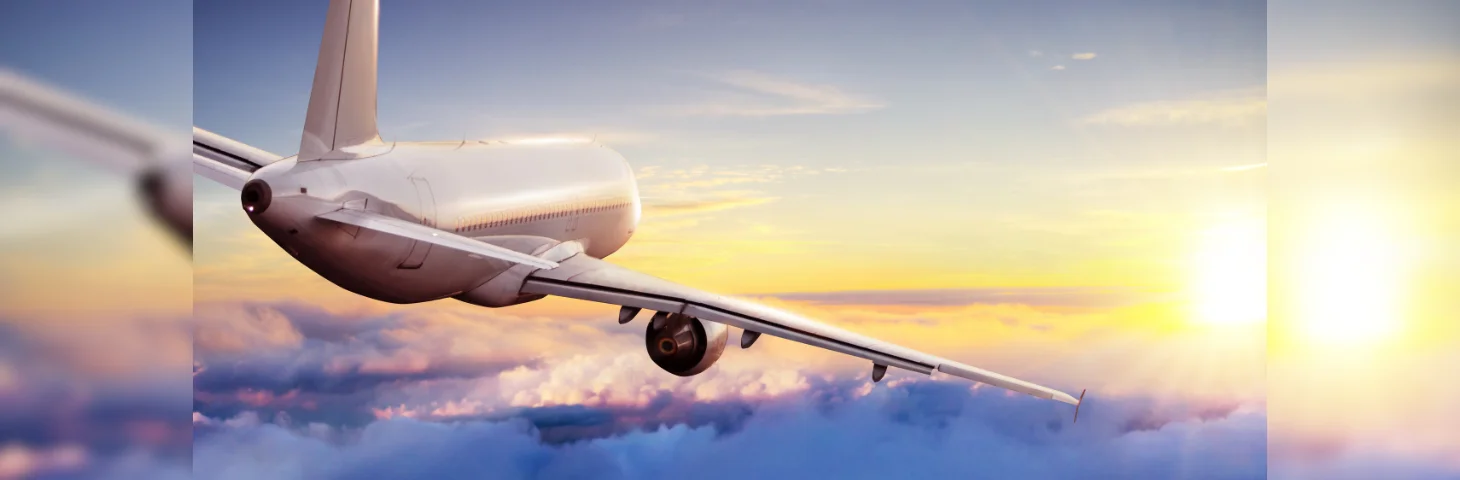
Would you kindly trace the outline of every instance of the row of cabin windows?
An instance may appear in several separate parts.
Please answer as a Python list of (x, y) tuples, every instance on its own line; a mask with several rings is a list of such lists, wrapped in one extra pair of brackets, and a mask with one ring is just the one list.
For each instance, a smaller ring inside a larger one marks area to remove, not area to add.
[(458, 221), (456, 231), (461, 232), (511, 225), (522, 224), (549, 219), (588, 214), (600, 213), (628, 207), (632, 204), (628, 202), (620, 202), (609, 204), (587, 204), (571, 209), (558, 210), (529, 214), (522, 212), (498, 212), (462, 218)]

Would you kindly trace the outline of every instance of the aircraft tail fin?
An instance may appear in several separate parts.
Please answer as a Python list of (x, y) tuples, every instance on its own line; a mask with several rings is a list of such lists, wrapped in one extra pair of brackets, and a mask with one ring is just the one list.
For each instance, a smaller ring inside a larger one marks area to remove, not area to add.
[(302, 161), (325, 159), (347, 159), (362, 156), (360, 151), (352, 152), (349, 147), (381, 143), (376, 122), (379, 0), (330, 0), (298, 158)]

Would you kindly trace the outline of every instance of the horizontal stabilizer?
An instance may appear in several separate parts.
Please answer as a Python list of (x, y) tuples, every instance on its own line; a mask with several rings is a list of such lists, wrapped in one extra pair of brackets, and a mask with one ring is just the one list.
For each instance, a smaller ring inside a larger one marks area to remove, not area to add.
[(249, 179), (253, 172), (266, 165), (278, 161), (280, 157), (271, 153), (205, 130), (197, 127), (193, 127), (193, 155), (194, 171), (205, 177), (235, 189), (241, 189), (244, 183)]

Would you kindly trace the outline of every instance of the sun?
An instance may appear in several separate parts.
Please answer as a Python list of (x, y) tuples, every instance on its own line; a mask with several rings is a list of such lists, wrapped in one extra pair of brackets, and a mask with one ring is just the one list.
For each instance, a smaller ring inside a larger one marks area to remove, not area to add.
[(1361, 209), (1334, 209), (1343, 214), (1331, 214), (1316, 223), (1305, 236), (1301, 251), (1297, 252), (1297, 310), (1294, 324), (1302, 342), (1322, 346), (1353, 346), (1379, 342), (1394, 335), (1401, 325), (1400, 293), (1403, 289), (1402, 280), (1403, 247), (1394, 229), (1384, 221), (1384, 217)]
[(1260, 220), (1248, 218), (1228, 221), (1203, 232), (1194, 251), (1191, 287), (1193, 302), (1192, 319), (1197, 323), (1211, 325), (1245, 325), (1263, 322), (1267, 319), (1267, 268), (1265, 226)]

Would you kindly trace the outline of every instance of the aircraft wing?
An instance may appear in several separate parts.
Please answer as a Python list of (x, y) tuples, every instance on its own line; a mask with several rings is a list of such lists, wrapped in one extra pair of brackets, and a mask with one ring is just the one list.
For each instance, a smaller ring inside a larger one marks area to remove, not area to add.
[(677, 284), (584, 255), (579, 254), (559, 262), (558, 268), (531, 272), (520, 293), (551, 295), (663, 312), (676, 313), (743, 329), (742, 348), (748, 348), (760, 334), (767, 334), (869, 360), (874, 363), (874, 379), (880, 379), (888, 365), (928, 375), (935, 371), (1045, 399), (1050, 399), (1078, 406), (1081, 401), (1068, 394), (1029, 382), (877, 340), (793, 314), (748, 301), (709, 293)]
[(24, 144), (33, 144), (64, 152), (121, 175), (131, 177), (135, 182), (145, 206), (175, 237), (192, 245), (192, 179), (188, 170), (181, 136), (157, 128), (142, 121), (113, 111), (38, 81), (32, 80), (0, 67), (0, 130)]
[(0, 67), (0, 126), (20, 140), (32, 142), (72, 154), (107, 168), (133, 175), (155, 165), (161, 159), (167, 158), (168, 147), (176, 149), (177, 139), (154, 127)]

